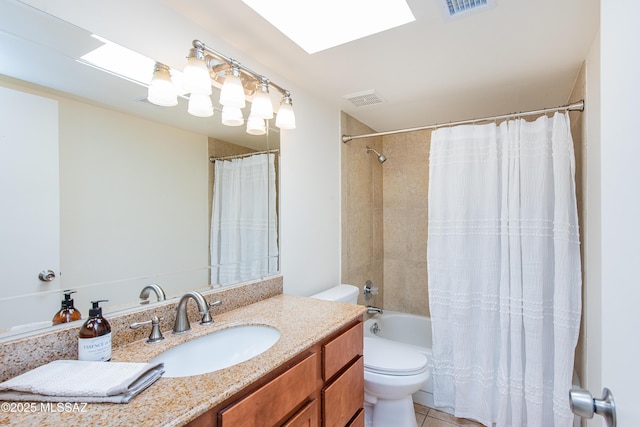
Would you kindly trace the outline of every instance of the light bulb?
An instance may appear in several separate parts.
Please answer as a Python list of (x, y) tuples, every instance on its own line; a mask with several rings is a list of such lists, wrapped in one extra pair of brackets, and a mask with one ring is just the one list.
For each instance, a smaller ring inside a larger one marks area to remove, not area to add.
[(244, 124), (244, 119), (240, 108), (232, 107), (224, 105), (222, 111), (222, 118), (221, 120), (223, 125), (230, 126), (240, 126)]
[(209, 71), (203, 59), (198, 58), (194, 56), (190, 56), (183, 73), (183, 89), (187, 92), (209, 95), (212, 93), (210, 76)]
[(245, 101), (245, 95), (241, 80), (239, 76), (239, 71), (237, 67), (234, 67), (228, 72), (220, 92), (219, 102), (224, 106), (239, 108), (244, 108), (246, 104)]
[(147, 100), (155, 105), (164, 106), (173, 106), (177, 105), (177, 90), (172, 81), (169, 69), (166, 65), (162, 64), (156, 63), (152, 79), (148, 89), (148, 93)]
[(292, 101), (290, 96), (285, 96), (282, 100), (278, 111), (275, 124), (281, 129), (295, 129), (296, 127), (295, 116), (292, 105)]
[(192, 115), (199, 117), (209, 117), (213, 115), (213, 108), (211, 99), (209, 95), (204, 94), (192, 93), (190, 96), (188, 106), (188, 112)]

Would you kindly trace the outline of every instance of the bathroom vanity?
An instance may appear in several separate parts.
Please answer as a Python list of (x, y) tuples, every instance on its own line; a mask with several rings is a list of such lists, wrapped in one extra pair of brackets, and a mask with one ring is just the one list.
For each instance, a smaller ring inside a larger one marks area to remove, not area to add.
[[(213, 311), (214, 325), (203, 326), (192, 321), (192, 331), (176, 336), (164, 330), (165, 340), (155, 345), (145, 344), (144, 339), (115, 347), (112, 354), (112, 361), (146, 362), (169, 348), (218, 330), (240, 325), (268, 325), (281, 331), (280, 339), (268, 350), (249, 360), (222, 370), (196, 376), (160, 379), (128, 404), (89, 404), (77, 411), (0, 412), (0, 425), (40, 426), (77, 425), (126, 426), (253, 426), (364, 426), (363, 402), (364, 398), (363, 357), (363, 306), (285, 295), (279, 295), (218, 315)], [(214, 348), (210, 352), (224, 352), (225, 348)]]
[(280, 368), (266, 375), (261, 380), (217, 407), (210, 410), (189, 424), (189, 426), (249, 427), (282, 425), (291, 427), (298, 426), (364, 426), (364, 415), (363, 411), (364, 389), (362, 341), (363, 325), (359, 319), (348, 324), (327, 338), (307, 349), (300, 355), (288, 361)]

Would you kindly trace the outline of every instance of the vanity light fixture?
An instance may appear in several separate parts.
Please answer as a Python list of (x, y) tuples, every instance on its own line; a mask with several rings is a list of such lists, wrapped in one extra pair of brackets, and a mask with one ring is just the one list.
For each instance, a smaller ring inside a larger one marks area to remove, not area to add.
[(276, 119), (276, 126), (282, 129), (295, 129), (296, 125), (295, 120), (295, 116), (293, 110), (292, 101), (289, 93), (287, 92), (283, 97), (282, 101), (281, 101)]
[(190, 51), (187, 57), (187, 64), (184, 69), (183, 74), (183, 88), (186, 92), (193, 93), (210, 95), (212, 93), (210, 77), (209, 76), (209, 70), (205, 61), (205, 55), (203, 49), (195, 46)]
[(238, 108), (243, 108), (246, 106), (244, 89), (240, 77), (240, 69), (236, 66), (232, 66), (227, 72), (224, 82), (221, 89), (219, 101), (223, 106), (228, 106)]
[(254, 95), (252, 103), (251, 114), (262, 119), (273, 119), (273, 107), (269, 93), (268, 84), (269, 84), (268, 80), (262, 78), (256, 86), (256, 91)]
[(251, 112), (247, 121), (247, 127), (246, 132), (252, 135), (262, 135), (266, 134), (266, 127), (264, 119), (255, 115)]
[(210, 117), (214, 114), (213, 107), (210, 95), (199, 93), (191, 93), (188, 104), (188, 112), (192, 115), (199, 117)]
[(229, 126), (242, 126), (244, 123), (244, 118), (241, 109), (236, 107), (227, 106), (223, 106), (222, 111), (222, 124)]
[[(265, 120), (273, 119), (274, 113), (273, 103), (269, 89), (274, 89), (282, 95), (275, 123), (280, 129), (295, 129), (295, 119), (290, 92), (271, 81), (265, 76), (257, 73), (234, 60), (207, 46), (199, 40), (193, 40), (187, 59), (187, 64), (183, 72), (183, 89), (189, 93), (188, 113), (200, 117), (208, 117), (213, 115), (213, 107), (211, 102), (212, 84), (221, 89), (219, 101), (222, 106), (222, 124), (229, 126), (242, 126), (245, 121), (241, 109), (246, 106), (246, 99), (251, 100), (252, 104), (249, 120), (247, 120), (247, 133), (258, 135), (266, 133)], [(166, 82), (171, 76), (168, 68), (164, 69), (162, 64), (157, 64), (153, 74), (158, 74), (158, 81)], [(176, 105), (165, 102), (159, 97), (151, 96), (151, 85), (148, 100), (155, 104), (163, 106)]]
[(148, 99), (151, 103), (162, 106), (174, 106), (178, 104), (177, 95), (177, 90), (171, 79), (170, 69), (166, 65), (156, 62), (152, 79), (149, 86), (148, 93)]

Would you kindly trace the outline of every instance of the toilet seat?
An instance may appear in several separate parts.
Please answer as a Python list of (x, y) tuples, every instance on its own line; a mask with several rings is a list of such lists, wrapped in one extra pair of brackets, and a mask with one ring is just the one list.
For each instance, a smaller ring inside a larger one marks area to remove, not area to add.
[(366, 371), (395, 376), (406, 376), (419, 374), (426, 371), (427, 367), (427, 357), (422, 353), (408, 346), (378, 338), (364, 337), (364, 366)]

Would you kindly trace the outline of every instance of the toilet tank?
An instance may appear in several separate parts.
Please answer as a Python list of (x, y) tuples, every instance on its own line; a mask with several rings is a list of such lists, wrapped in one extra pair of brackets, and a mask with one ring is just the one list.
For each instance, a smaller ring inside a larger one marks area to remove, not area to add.
[(334, 301), (344, 302), (348, 303), (357, 304), (359, 290), (356, 286), (345, 284), (341, 284), (316, 294), (310, 296), (313, 298)]

